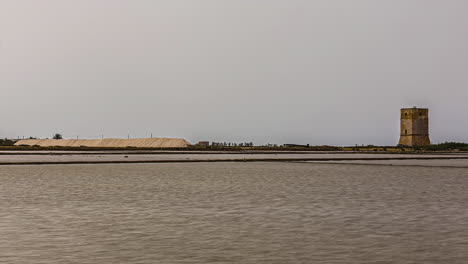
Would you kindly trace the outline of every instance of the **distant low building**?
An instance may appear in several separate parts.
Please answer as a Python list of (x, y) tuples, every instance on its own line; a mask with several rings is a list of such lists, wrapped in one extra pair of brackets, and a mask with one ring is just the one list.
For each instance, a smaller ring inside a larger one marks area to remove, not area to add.
[(200, 141), (196, 144), (199, 146), (210, 146), (210, 142), (208, 141)]

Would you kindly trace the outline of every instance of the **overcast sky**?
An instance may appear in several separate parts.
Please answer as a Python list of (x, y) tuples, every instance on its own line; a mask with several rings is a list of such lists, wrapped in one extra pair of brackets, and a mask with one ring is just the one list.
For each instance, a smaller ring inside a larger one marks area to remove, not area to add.
[(367, 144), (396, 145), (399, 135), (399, 108), (412, 106), (429, 107), (431, 118), (431, 139), (435, 142), (468, 140), (468, 0), (181, 0), (0, 0), (0, 137), (36, 136), (46, 138), (58, 131), (68, 138), (127, 137), (128, 132), (133, 137), (181, 137), (193, 142), (200, 140), (221, 141), (253, 141), (257, 143), (299, 143), (341, 145)]

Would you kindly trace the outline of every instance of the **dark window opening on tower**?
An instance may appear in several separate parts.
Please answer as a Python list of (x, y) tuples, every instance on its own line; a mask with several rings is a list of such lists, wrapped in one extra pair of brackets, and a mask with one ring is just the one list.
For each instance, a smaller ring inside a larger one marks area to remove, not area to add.
[(409, 134), (408, 133), (407, 129), (405, 129), (405, 135)]

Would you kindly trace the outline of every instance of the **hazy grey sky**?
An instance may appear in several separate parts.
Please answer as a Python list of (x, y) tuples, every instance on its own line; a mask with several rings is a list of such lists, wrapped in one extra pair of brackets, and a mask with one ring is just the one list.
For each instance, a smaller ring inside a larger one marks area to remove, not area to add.
[(107, 137), (147, 137), (152, 135), (163, 137), (183, 137), (192, 142), (199, 140), (326, 144), (340, 145), (363, 144), (395, 145), (399, 135), (399, 108), (415, 106), (431, 108), (431, 136), (433, 141), (468, 141), (468, 1), (462, 0), (154, 0), (0, 0), (0, 87), (1, 91), (0, 116), (0, 137), (34, 136), (49, 137), (55, 132), (61, 132), (67, 137), (93, 138), (103, 134)]

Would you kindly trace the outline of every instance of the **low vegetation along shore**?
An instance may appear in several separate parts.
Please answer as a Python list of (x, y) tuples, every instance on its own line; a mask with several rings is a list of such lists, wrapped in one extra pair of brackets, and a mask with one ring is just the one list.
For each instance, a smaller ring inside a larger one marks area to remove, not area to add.
[(398, 146), (375, 146), (371, 145), (365, 146), (340, 147), (332, 146), (293, 146), (295, 147), (276, 146), (272, 147), (268, 146), (231, 147), (225, 146), (197, 146), (193, 145), (188, 147), (180, 148), (145, 148), (127, 147), (123, 148), (97, 147), (64, 147), (56, 146), (52, 147), (30, 146), (15, 146), (9, 142), (1, 139), (0, 144), (0, 151), (126, 151), (130, 150), (149, 151), (153, 151), (157, 150), (164, 151), (201, 151), (218, 152), (231, 151), (229, 152), (270, 151), (280, 152), (289, 151), (308, 151), (312, 152), (317, 151), (336, 151), (359, 152), (392, 152), (390, 153), (401, 152), (409, 153), (412, 152), (438, 152), (443, 151), (448, 152), (468, 151), (468, 143), (463, 143), (449, 142), (435, 145), (414, 147)]

